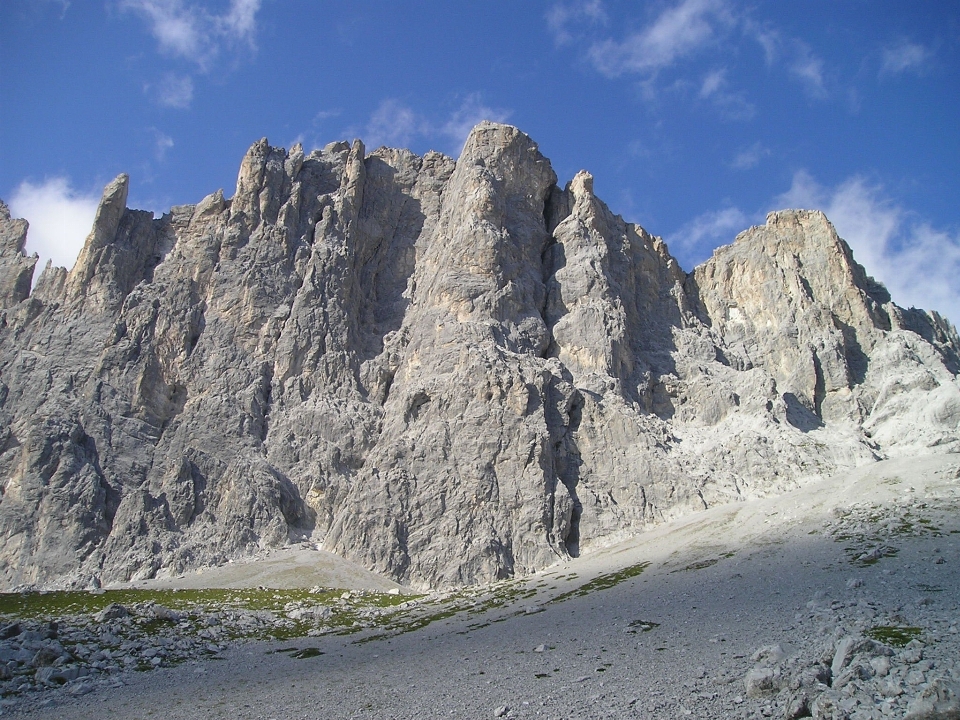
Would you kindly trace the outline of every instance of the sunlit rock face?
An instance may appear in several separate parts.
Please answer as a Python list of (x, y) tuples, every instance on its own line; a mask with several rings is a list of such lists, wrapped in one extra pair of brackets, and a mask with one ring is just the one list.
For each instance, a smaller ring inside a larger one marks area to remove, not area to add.
[(511, 126), (483, 123), (474, 128), (459, 159), (337, 142), (307, 155), (256, 142), (243, 160), (234, 197), (219, 192), (162, 216), (126, 208), (128, 180), (124, 174), (107, 186), (92, 230), (73, 270), (47, 267), (29, 291), (36, 260), (23, 254), (27, 223), (0, 214), (0, 585), (78, 586), (173, 574), (307, 538), (415, 588), (472, 584), (533, 571), (674, 516), (718, 503), (792, 489), (806, 479), (893, 455), (960, 451), (959, 341), (952, 325), (935, 313), (899, 308), (863, 270), (821, 212), (776, 212), (687, 275), (657, 237), (615, 215), (593, 193), (592, 177), (583, 171), (563, 187), (532, 139)]

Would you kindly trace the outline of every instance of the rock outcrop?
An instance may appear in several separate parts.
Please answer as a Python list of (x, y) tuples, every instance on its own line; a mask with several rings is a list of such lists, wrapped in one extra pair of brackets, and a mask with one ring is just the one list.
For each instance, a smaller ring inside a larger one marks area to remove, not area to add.
[(23, 256), (26, 226), (0, 205), (0, 578), (2, 585), (82, 586), (182, 572), (306, 537), (414, 587), (472, 584), (532, 571), (685, 511), (794, 487), (808, 478), (893, 455), (960, 450), (960, 342), (952, 325), (935, 313), (897, 307), (856, 262), (827, 219), (816, 211), (777, 212), (687, 275), (659, 239), (613, 214), (593, 193), (592, 177), (581, 172), (563, 189), (533, 141), (514, 127), (483, 122), (473, 130), (459, 159), (337, 142), (307, 155), (256, 142), (243, 160), (234, 197), (217, 193), (161, 217), (126, 208), (128, 178), (123, 174), (107, 187), (85, 246), (72, 270), (47, 267), (29, 292), (36, 259)]

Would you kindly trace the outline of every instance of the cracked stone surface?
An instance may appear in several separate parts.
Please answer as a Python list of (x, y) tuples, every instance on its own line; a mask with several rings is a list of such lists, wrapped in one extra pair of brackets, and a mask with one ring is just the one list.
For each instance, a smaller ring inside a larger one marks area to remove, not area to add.
[(0, 209), (0, 587), (82, 587), (179, 574), (307, 539), (405, 585), (421, 589), (476, 584), (531, 572), (609, 544), (663, 521), (725, 502), (780, 493), (835, 472), (887, 458), (960, 451), (960, 341), (952, 324), (934, 312), (902, 308), (858, 265), (823, 213), (803, 210), (775, 212), (688, 274), (678, 266), (662, 240), (615, 215), (594, 195), (591, 175), (581, 171), (564, 188), (534, 142), (514, 127), (483, 122), (472, 131), (459, 158), (335, 142), (310, 154), (254, 143), (243, 160), (233, 198), (218, 192), (161, 216), (126, 208), (129, 179), (123, 174), (106, 187), (93, 228), (73, 269), (46, 267), (29, 289), (36, 260), (23, 254), (27, 225)]

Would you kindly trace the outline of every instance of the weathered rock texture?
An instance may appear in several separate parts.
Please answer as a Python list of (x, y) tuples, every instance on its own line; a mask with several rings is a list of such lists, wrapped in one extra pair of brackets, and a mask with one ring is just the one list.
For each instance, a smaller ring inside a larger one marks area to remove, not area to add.
[(686, 275), (661, 240), (611, 213), (593, 193), (591, 176), (581, 172), (561, 191), (549, 163), (528, 136), (509, 126), (483, 123), (473, 130), (459, 159), (337, 142), (310, 154), (256, 143), (244, 157), (233, 199), (219, 192), (158, 218), (125, 208), (128, 180), (123, 174), (106, 188), (92, 231), (73, 270), (48, 267), (29, 292), (35, 259), (23, 256), (26, 225), (0, 206), (0, 581), (7, 588), (28, 584), (74, 586), (170, 574), (307, 537), (348, 558), (417, 587), (477, 583), (531, 571), (684, 511), (794, 487), (804, 479), (892, 455), (960, 450), (960, 343), (954, 328), (937, 314), (899, 308), (855, 261), (826, 218), (817, 211), (776, 212)]

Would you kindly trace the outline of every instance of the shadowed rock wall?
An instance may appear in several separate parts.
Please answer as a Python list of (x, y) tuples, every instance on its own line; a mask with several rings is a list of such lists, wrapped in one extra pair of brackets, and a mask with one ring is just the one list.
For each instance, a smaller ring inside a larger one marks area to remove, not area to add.
[(535, 570), (681, 512), (794, 487), (807, 478), (897, 454), (960, 451), (959, 343), (953, 326), (935, 313), (898, 308), (858, 264), (821, 212), (777, 212), (687, 275), (659, 239), (613, 214), (593, 193), (592, 177), (580, 172), (564, 189), (530, 137), (509, 126), (483, 123), (473, 130), (459, 159), (337, 142), (311, 154), (255, 143), (243, 161), (233, 199), (219, 192), (158, 218), (126, 208), (128, 178), (123, 174), (106, 188), (91, 234), (72, 271), (47, 266), (29, 292), (36, 259), (23, 256), (27, 225), (0, 208), (0, 584), (79, 586), (175, 573), (310, 537), (343, 556), (416, 587), (478, 583)]

